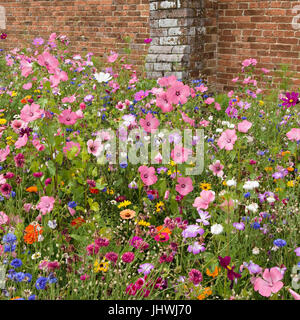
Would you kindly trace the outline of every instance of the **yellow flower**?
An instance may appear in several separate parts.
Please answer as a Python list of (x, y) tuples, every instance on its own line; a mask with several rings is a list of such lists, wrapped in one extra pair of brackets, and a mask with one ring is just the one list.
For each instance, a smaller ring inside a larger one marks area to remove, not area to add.
[(260, 100), (259, 103), (260, 106), (263, 106), (264, 105), (264, 101)]
[(156, 206), (156, 212), (162, 212), (160, 211), (164, 210), (164, 203), (161, 201), (157, 203)]
[(290, 151), (284, 151), (280, 154), (283, 156), (287, 155), (291, 153)]
[(203, 292), (204, 293), (201, 293), (198, 297), (197, 296), (198, 300), (202, 300), (211, 295), (212, 293), (212, 291), (210, 287), (206, 287)]
[(130, 205), (131, 203), (131, 201), (126, 200), (122, 202), (118, 205), (118, 208), (126, 207)]
[(11, 96), (11, 97), (15, 97), (17, 94), (17, 92), (16, 91), (12, 91)]
[(177, 164), (172, 160), (170, 160), (170, 164), (171, 166), (175, 166)]
[(225, 180), (224, 180), (222, 184), (225, 186), (227, 186), (227, 184)]
[(114, 190), (112, 189), (107, 188), (107, 194), (113, 195), (114, 194)]
[(94, 266), (94, 272), (97, 273), (101, 271), (103, 272), (107, 272), (109, 267), (109, 262), (107, 262), (105, 257), (99, 262), (96, 260), (95, 259)]
[(147, 227), (150, 226), (150, 223), (145, 221), (146, 220), (141, 220), (137, 222), (137, 220), (135, 221), (138, 225)]
[(34, 90), (34, 93), (40, 93), (40, 90)]
[(273, 168), (271, 167), (266, 167), (264, 169), (266, 172), (271, 171), (269, 172), (273, 171)]
[(287, 184), (288, 187), (294, 187), (294, 181), (292, 180), (290, 181), (288, 181)]
[(211, 188), (211, 184), (207, 183), (200, 183), (200, 188), (203, 190), (210, 190)]
[(2, 125), (6, 124), (7, 120), (5, 119), (0, 119), (0, 125)]
[(282, 191), (282, 188), (275, 188), (276, 193), (277, 192)]

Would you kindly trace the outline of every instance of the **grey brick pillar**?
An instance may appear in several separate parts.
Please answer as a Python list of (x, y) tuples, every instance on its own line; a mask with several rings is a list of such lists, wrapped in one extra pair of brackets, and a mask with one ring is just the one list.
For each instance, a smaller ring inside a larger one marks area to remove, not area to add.
[(189, 78), (198, 78), (203, 68), (205, 23), (204, 10), (204, 0), (150, 0), (150, 36), (152, 40), (146, 60), (147, 78), (157, 78), (174, 74), (180, 79)]

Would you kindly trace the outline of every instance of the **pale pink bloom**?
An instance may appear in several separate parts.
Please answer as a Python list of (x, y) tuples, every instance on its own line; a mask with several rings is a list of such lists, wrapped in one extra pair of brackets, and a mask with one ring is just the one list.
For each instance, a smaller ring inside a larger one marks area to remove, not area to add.
[(238, 131), (243, 133), (247, 133), (250, 128), (252, 127), (252, 123), (246, 120), (244, 120), (238, 124)]
[(272, 293), (277, 293), (283, 286), (284, 285), (282, 281), (279, 281), (283, 279), (283, 276), (279, 270), (275, 267), (274, 267), (270, 269), (265, 269), (265, 270), (263, 274), (263, 279), (259, 277), (254, 280), (254, 290), (259, 292), (262, 296), (266, 297), (270, 297)]
[(251, 78), (250, 76), (246, 78), (245, 78), (243, 82), (243, 84), (249, 84), (251, 81), (250, 82)]
[(62, 99), (62, 103), (72, 103), (76, 101), (76, 96), (75, 95), (71, 95), (73, 96), (65, 97)]
[(17, 141), (15, 143), (15, 148), (18, 149), (22, 148), (23, 147), (27, 144), (28, 140), (28, 138), (27, 134), (24, 134), (23, 137), (19, 137)]
[(202, 83), (199, 87), (195, 87), (196, 92), (197, 91), (200, 91), (202, 93), (206, 92), (208, 89), (208, 87), (205, 87)]
[(195, 125), (195, 120), (192, 119), (188, 117), (185, 113), (181, 111), (181, 113), (183, 121), (189, 124), (194, 127)]
[(159, 78), (157, 81), (160, 86), (165, 87), (173, 86), (177, 81), (177, 80), (176, 76), (172, 75), (168, 77)]
[(191, 178), (189, 177), (183, 178), (185, 177), (179, 177), (177, 180), (176, 190), (180, 195), (184, 196), (191, 192), (193, 189), (193, 183)]
[(140, 172), (140, 176), (142, 180), (145, 185), (149, 186), (156, 183), (157, 179), (157, 177), (155, 173), (155, 168), (153, 167), (148, 168), (147, 166), (140, 166), (138, 170)]
[(0, 162), (4, 162), (9, 154), (10, 154), (10, 149), (8, 145), (7, 145), (5, 149), (0, 149)]
[(58, 116), (58, 118), (59, 122), (66, 125), (71, 125), (75, 124), (77, 120), (77, 116), (75, 112), (73, 112), (70, 108), (65, 110)]
[(299, 141), (300, 139), (300, 129), (298, 128), (292, 128), (287, 134), (286, 132), (286, 136), (287, 136), (289, 140), (294, 141)]
[(161, 109), (163, 113), (169, 112), (173, 110), (173, 107), (171, 103), (169, 102), (168, 97), (166, 92), (161, 92), (163, 93), (158, 94), (156, 100), (156, 105)]
[(7, 183), (6, 182), (6, 177), (5, 179), (3, 174), (0, 174), (0, 185)]
[(170, 87), (167, 91), (167, 98), (169, 102), (176, 105), (180, 103), (184, 105), (187, 101), (190, 94), (190, 89), (188, 85), (185, 85), (181, 82), (178, 81)]
[(68, 75), (65, 71), (61, 71), (57, 69), (55, 70), (55, 74), (50, 76), (49, 80), (50, 80), (52, 88), (57, 87), (61, 80), (62, 81), (67, 81), (68, 79)]
[(32, 71), (32, 64), (25, 60), (26, 59), (21, 59), (20, 63), (21, 71), (21, 75), (25, 77), (29, 77), (27, 76), (32, 73), (33, 69)]
[(115, 62), (118, 57), (118, 54), (114, 52), (111, 52), (111, 55), (107, 57), (107, 61), (110, 63), (111, 63)]
[(220, 207), (224, 212), (228, 212), (227, 213), (232, 211), (234, 207), (234, 203), (232, 199), (230, 199), (228, 200), (230, 201), (226, 200), (220, 205)]
[(20, 129), (25, 128), (26, 124), (26, 122), (16, 119), (18, 120), (13, 120), (11, 124), (11, 126), (14, 131), (14, 132), (19, 133)]
[(187, 161), (189, 156), (192, 154), (192, 150), (185, 148), (179, 145), (176, 145), (174, 149), (172, 150), (171, 155), (172, 159), (177, 163), (183, 163)]
[(215, 103), (215, 108), (218, 112), (219, 111), (221, 110), (221, 107), (219, 103)]
[(158, 153), (154, 158), (155, 163), (161, 163), (163, 159), (161, 153)]
[(53, 209), (55, 201), (54, 197), (42, 196), (44, 197), (41, 197), (40, 201), (36, 208), (39, 209), (43, 216), (44, 215), (47, 213), (50, 213)]
[(37, 61), (39, 65), (44, 66), (46, 67), (49, 73), (54, 74), (59, 65), (59, 61), (47, 51), (44, 51), (40, 56), (39, 54)]
[(45, 148), (45, 146), (44, 145), (40, 143), (39, 139), (35, 139), (31, 141), (33, 142), (32, 143), (35, 148), (39, 151), (43, 151)]
[(164, 196), (164, 200), (167, 200), (169, 198), (170, 192), (169, 190), (166, 190)]
[(230, 98), (233, 96), (234, 92), (233, 90), (232, 90), (228, 92), (227, 96)]
[(217, 143), (220, 148), (220, 149), (224, 149), (228, 151), (233, 149), (233, 146), (237, 138), (235, 129), (232, 130), (228, 129), (227, 130), (223, 132), (219, 138)]
[(208, 98), (204, 101), (204, 103), (209, 105), (215, 102), (215, 99), (210, 97)]
[(236, 83), (239, 79), (239, 77), (235, 77), (237, 78), (233, 78), (232, 81), (232, 82)]
[(75, 112), (75, 113), (77, 117), (77, 119), (81, 119), (84, 118), (84, 115), (81, 109), (80, 109), (76, 111)]
[(25, 84), (24, 84), (22, 88), (25, 90), (30, 90), (32, 87), (32, 83), (30, 82)]
[(300, 300), (300, 295), (291, 289), (288, 289), (288, 290), (291, 294), (295, 300)]
[(102, 145), (100, 140), (96, 140), (94, 141), (91, 139), (87, 141), (88, 151), (89, 154), (92, 154), (97, 157), (99, 156), (103, 149), (103, 145)]
[(255, 66), (257, 64), (257, 60), (255, 59), (249, 58), (251, 59), (247, 59), (242, 62), (243, 67), (247, 67), (251, 65)]
[(202, 120), (202, 122), (201, 120), (199, 124), (204, 127), (207, 127), (208, 126), (210, 122), (206, 120)]
[(266, 74), (270, 72), (270, 70), (265, 68), (260, 69), (262, 70), (262, 72)]
[(76, 210), (72, 208), (68, 207), (68, 210), (72, 217), (73, 215), (74, 217), (74, 215), (76, 212)]
[(67, 153), (67, 152), (72, 150), (73, 147), (77, 148), (77, 152), (76, 152), (75, 156), (78, 156), (80, 152), (81, 148), (80, 147), (80, 143), (76, 143), (72, 141), (68, 141), (70, 142), (66, 142), (66, 146), (64, 148), (63, 146), (63, 151), (66, 155)]
[(28, 213), (32, 207), (32, 204), (30, 203), (25, 203), (23, 207), (26, 213), (27, 212)]
[(42, 114), (43, 114), (43, 110), (40, 109), (40, 105), (33, 103), (30, 105), (26, 104), (22, 109), (20, 115), (21, 120), (22, 120), (28, 123), (35, 120), (41, 118)]
[(220, 162), (219, 160), (216, 160), (214, 163), (209, 166), (209, 170), (210, 170), (214, 173), (212, 174), (218, 177), (222, 177), (224, 174), (223, 170), (222, 170), (224, 167)]
[(9, 219), (7, 215), (2, 211), (0, 211), (0, 225), (3, 225), (8, 223), (9, 221)]
[(140, 119), (139, 124), (143, 127), (146, 132), (151, 133), (151, 131), (155, 131), (158, 127), (160, 123), (159, 120), (150, 113), (148, 113), (145, 119)]
[(198, 197), (194, 200), (193, 207), (196, 207), (198, 211), (198, 209), (207, 209), (210, 203), (214, 201), (215, 197), (215, 193), (212, 191), (208, 190), (204, 190), (200, 193), (200, 197)]

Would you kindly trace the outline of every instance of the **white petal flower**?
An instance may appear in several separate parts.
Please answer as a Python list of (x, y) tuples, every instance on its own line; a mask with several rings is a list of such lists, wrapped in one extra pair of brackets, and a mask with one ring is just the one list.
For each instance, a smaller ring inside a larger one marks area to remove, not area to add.
[(106, 82), (112, 79), (112, 77), (109, 73), (105, 73), (101, 72), (100, 73), (96, 73), (94, 74), (95, 78), (99, 83)]
[(211, 233), (217, 235), (223, 232), (223, 226), (220, 224), (215, 224), (211, 226)]

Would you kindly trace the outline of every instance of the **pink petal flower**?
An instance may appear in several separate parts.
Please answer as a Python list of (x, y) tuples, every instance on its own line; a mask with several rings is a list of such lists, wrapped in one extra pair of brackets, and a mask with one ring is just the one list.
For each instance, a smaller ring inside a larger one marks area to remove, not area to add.
[(238, 131), (243, 133), (247, 133), (250, 128), (252, 127), (252, 123), (246, 120), (243, 120), (242, 122), (238, 124)]

